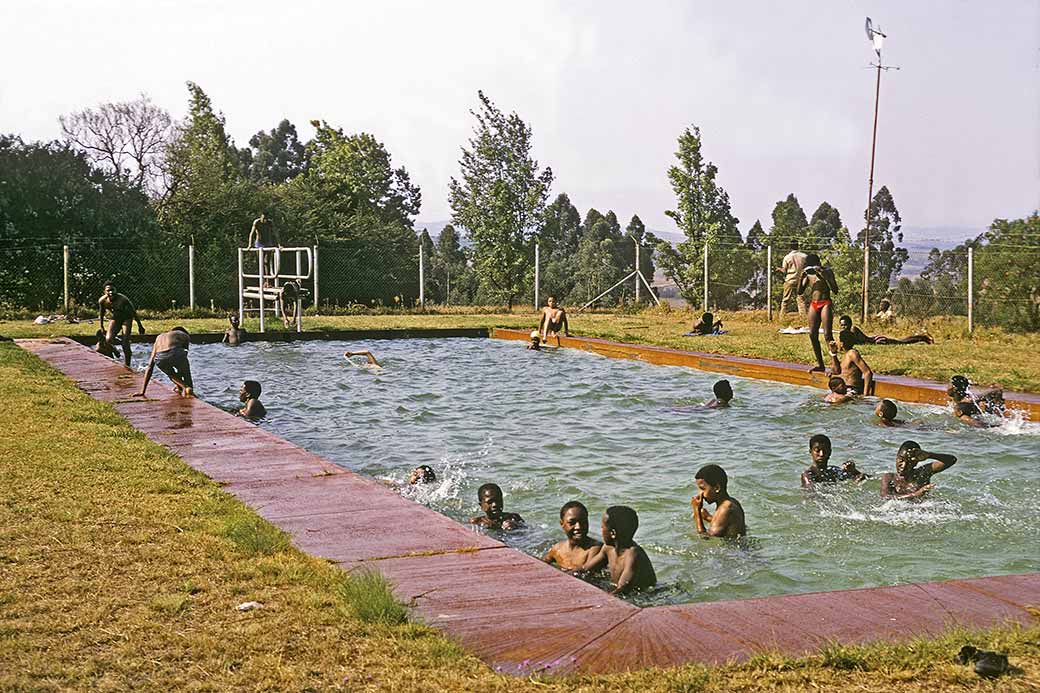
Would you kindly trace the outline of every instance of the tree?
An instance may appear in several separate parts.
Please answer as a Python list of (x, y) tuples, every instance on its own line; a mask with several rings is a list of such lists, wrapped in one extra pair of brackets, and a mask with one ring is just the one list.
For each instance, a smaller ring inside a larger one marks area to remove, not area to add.
[(1040, 273), (1036, 270), (1040, 262), (1040, 215), (1035, 212), (1026, 218), (1014, 220), (996, 219), (987, 231), (976, 239), (975, 253), (976, 312), (981, 323), (1001, 324), (1016, 330), (1040, 330)]
[(634, 256), (635, 252), (634, 244), (639, 244), (640, 248), (639, 263), (639, 269), (648, 282), (652, 283), (656, 269), (654, 261), (654, 250), (655, 244), (651, 242), (644, 224), (638, 215), (633, 215), (626, 229), (626, 233), (633, 242), (631, 247), (632, 263), (625, 267), (635, 268)]
[(283, 119), (276, 128), (269, 131), (259, 131), (249, 141), (250, 148), (241, 149), (239, 155), (244, 175), (257, 182), (278, 184), (283, 183), (305, 172), (308, 164), (306, 147), (299, 140), (296, 128), (289, 120)]
[[(909, 255), (905, 248), (897, 247), (896, 243), (902, 242), (901, 218), (887, 187), (883, 185), (874, 197), (870, 210), (868, 225), (870, 230), (869, 239), (870, 257), (869, 294), (872, 304), (889, 289)], [(864, 238), (864, 230), (857, 234), (857, 244), (862, 250)]]
[[(775, 248), (788, 248), (793, 241), (804, 241), (808, 224), (805, 214), (796, 196), (792, 192), (786, 199), (777, 202), (772, 213), (773, 224), (770, 233), (770, 240)], [(815, 243), (811, 248), (816, 248)]]
[(587, 215), (581, 238), (579, 242), (574, 267), (575, 284), (570, 301), (584, 303), (591, 300), (614, 284), (623, 277), (622, 239), (615, 215), (611, 210), (605, 217), (594, 209), (590, 209)]
[(805, 247), (812, 249), (822, 249), (839, 240), (843, 227), (839, 211), (824, 200), (813, 214), (804, 238)]
[(67, 142), (84, 153), (90, 163), (105, 170), (130, 184), (157, 196), (165, 194), (164, 172), (164, 155), (172, 133), (172, 122), (168, 112), (153, 103), (146, 95), (142, 94), (135, 101), (101, 104), (95, 109), (87, 109), (60, 116), (59, 121)]
[(560, 193), (552, 203), (546, 207), (541, 228), (538, 235), (541, 272), (540, 279), (542, 296), (554, 295), (563, 300), (570, 295), (576, 282), (576, 257), (582, 231), (581, 215), (565, 193)]
[(468, 148), (463, 147), (460, 162), (461, 180), (451, 178), (449, 197), (453, 222), (464, 227), (474, 242), (474, 268), (489, 294), (507, 301), (510, 307), (524, 291), (532, 261), (531, 240), (543, 221), (547, 197), (553, 178), (551, 168), (539, 171), (539, 164), (531, 157), (532, 129), (515, 113), (504, 115), (482, 91), (478, 93), (480, 108), (470, 113), (478, 120)]
[[(661, 266), (669, 277), (675, 282), (681, 296), (693, 305), (700, 304), (700, 294), (703, 289), (702, 256), (705, 244), (709, 246), (724, 239), (729, 242), (740, 239), (736, 218), (731, 213), (728, 195), (716, 181), (718, 170), (715, 165), (704, 160), (701, 150), (702, 146), (699, 127), (685, 129), (678, 139), (679, 148), (675, 155), (680, 163), (669, 168), (668, 176), (677, 200), (676, 210), (665, 211), (687, 238), (675, 247), (660, 240), (656, 248)], [(715, 265), (720, 272), (725, 270), (721, 265)]]
[(746, 246), (750, 249), (756, 251), (763, 249), (768, 245), (768, 240), (759, 220), (757, 220), (749, 230), (745, 242)]

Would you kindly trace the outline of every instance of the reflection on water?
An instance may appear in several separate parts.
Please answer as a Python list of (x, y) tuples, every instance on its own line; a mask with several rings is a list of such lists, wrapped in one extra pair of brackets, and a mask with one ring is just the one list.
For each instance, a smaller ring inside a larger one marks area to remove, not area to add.
[[(652, 558), (662, 585), (633, 599), (642, 604), (715, 600), (1037, 570), (1040, 553), (1040, 425), (1013, 418), (994, 429), (972, 429), (957, 422), (941, 407), (897, 403), (907, 427), (886, 429), (876, 423), (869, 403), (825, 407), (820, 390), (731, 377), (736, 396), (729, 410), (704, 410), (696, 407), (709, 399), (716, 374), (563, 350), (550, 354), (526, 351), (524, 343), (473, 339), (357, 342), (251, 343), (234, 348), (214, 344), (191, 349), (192, 368), (200, 395), (217, 406), (236, 407), (238, 388), (244, 378), (260, 380), (269, 415), (260, 425), (352, 470), (399, 484), (403, 494), (462, 522), (480, 513), (475, 489), (490, 480), (504, 488), (506, 509), (524, 515), (529, 527), (502, 537), (507, 543), (538, 557), (563, 536), (558, 524), (558, 508), (569, 499), (582, 500), (592, 512), (592, 534), (598, 538), (600, 513), (610, 504), (627, 504), (639, 511), (640, 525), (636, 537)], [(694, 471), (708, 462), (721, 464), (730, 475), (730, 491), (744, 506), (753, 540), (744, 546), (698, 538), (689, 515)], [(896, 447), (911, 438), (927, 449), (957, 454), (958, 464), (934, 478), (937, 488), (921, 502), (883, 501), (879, 496), (879, 475), (894, 468)], [(871, 480), (808, 494), (799, 487), (799, 474), (809, 463), (808, 438), (826, 432), (834, 443), (833, 465), (852, 458)], [(344, 350), (373, 349), (384, 369), (353, 368), (341, 355)], [(405, 486), (411, 468), (431, 464), (439, 479), (427, 486)]]

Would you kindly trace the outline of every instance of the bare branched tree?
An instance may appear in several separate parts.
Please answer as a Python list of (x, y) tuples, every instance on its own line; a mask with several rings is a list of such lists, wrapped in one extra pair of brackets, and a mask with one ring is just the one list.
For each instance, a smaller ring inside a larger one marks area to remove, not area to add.
[(97, 107), (61, 116), (59, 120), (67, 141), (84, 152), (92, 163), (102, 167), (156, 197), (164, 196), (166, 190), (164, 170), (165, 151), (172, 134), (172, 122), (169, 113), (154, 103), (143, 93), (136, 100), (122, 103), (104, 103)]

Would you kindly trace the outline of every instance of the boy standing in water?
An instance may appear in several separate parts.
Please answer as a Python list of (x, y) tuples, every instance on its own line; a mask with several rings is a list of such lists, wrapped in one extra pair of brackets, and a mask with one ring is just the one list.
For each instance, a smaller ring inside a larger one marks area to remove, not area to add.
[(811, 288), (811, 297), (808, 318), (810, 339), (817, 365), (810, 369), (810, 372), (825, 372), (824, 364), (819, 336), (819, 330), (822, 322), (825, 338), (828, 343), (833, 341), (832, 323), (833, 319), (832, 293), (837, 294), (838, 288), (834, 275), (829, 267), (823, 267), (818, 254), (812, 253), (807, 256), (798, 287), (798, 293), (803, 294), (806, 288)]
[(508, 530), (520, 528), (525, 524), (523, 519), (519, 514), (503, 512), (504, 503), (502, 490), (497, 484), (487, 483), (478, 488), (478, 498), (480, 502), (480, 506), (486, 515), (471, 518), (471, 523), (491, 529)]
[(567, 537), (553, 546), (542, 559), (547, 563), (554, 564), (566, 571), (582, 570), (587, 562), (596, 555), (602, 544), (588, 536), (589, 520), (587, 508), (580, 501), (570, 501), (562, 506), (560, 513), (560, 525)]
[(883, 426), (890, 427), (905, 425), (905, 420), (900, 420), (895, 418), (897, 414), (897, 408), (894, 402), (888, 399), (883, 399), (876, 407), (875, 412)]
[(829, 437), (823, 434), (816, 434), (809, 439), (809, 449), (814, 463), (801, 474), (801, 484), (803, 488), (811, 489), (817, 483), (830, 483), (850, 480), (857, 481), (865, 480), (868, 476), (857, 469), (854, 462), (849, 460), (840, 468), (828, 465), (832, 450), (832, 445)]
[(262, 390), (259, 382), (251, 380), (245, 380), (242, 385), (239, 394), (240, 400), (245, 405), (239, 410), (239, 414), (246, 418), (255, 419), (262, 417), (266, 415), (266, 409), (259, 399)]
[(238, 346), (244, 339), (246, 334), (246, 330), (240, 327), (239, 320), (239, 316), (235, 313), (228, 313), (228, 319), (229, 325), (226, 330), (222, 339), (222, 343), (228, 344), (230, 346)]
[[(957, 460), (955, 456), (947, 454), (927, 452), (921, 449), (920, 445), (914, 441), (905, 441), (897, 452), (895, 473), (885, 473), (881, 479), (881, 498), (908, 499), (919, 498), (935, 486), (929, 481), (933, 475), (947, 469), (955, 464)], [(923, 466), (917, 467), (920, 463), (930, 459), (935, 461)]]
[(713, 386), (713, 393), (716, 397), (703, 406), (710, 409), (719, 408), (728, 408), (734, 395), (731, 385), (728, 380), (723, 379), (716, 382)]
[(595, 555), (585, 566), (585, 570), (597, 570), (607, 563), (615, 588), (610, 593), (614, 595), (625, 594), (633, 590), (639, 590), (653, 587), (657, 582), (656, 574), (649, 558), (644, 550), (632, 540), (638, 527), (638, 517), (636, 511), (626, 506), (612, 506), (605, 511), (600, 524), (604, 543)]
[[(690, 500), (696, 529), (699, 534), (706, 537), (721, 537), (732, 538), (744, 536), (747, 532), (743, 508), (737, 500), (729, 496), (727, 489), (728, 479), (726, 472), (718, 465), (710, 464), (701, 468), (695, 475), (696, 485), (700, 491)], [(702, 505), (706, 502), (717, 506), (714, 514), (708, 512)]]
[(828, 381), (829, 392), (824, 398), (825, 403), (838, 404), (845, 403), (854, 399), (854, 394), (848, 392), (847, 383), (839, 376), (831, 376)]
[(99, 327), (104, 329), (105, 312), (111, 310), (112, 318), (106, 331), (106, 341), (110, 344), (115, 344), (117, 336), (121, 336), (124, 363), (128, 368), (131, 362), (131, 331), (135, 321), (140, 335), (145, 333), (143, 325), (137, 316), (133, 303), (123, 294), (116, 292), (113, 282), (106, 282), (103, 288), (103, 294), (99, 300)]

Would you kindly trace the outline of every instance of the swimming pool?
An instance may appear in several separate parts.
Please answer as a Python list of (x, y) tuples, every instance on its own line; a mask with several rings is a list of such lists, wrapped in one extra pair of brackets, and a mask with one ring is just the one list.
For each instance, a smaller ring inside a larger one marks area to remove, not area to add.
[[(592, 511), (593, 536), (598, 536), (598, 516), (607, 505), (628, 504), (640, 513), (637, 541), (648, 551), (657, 571), (661, 587), (632, 600), (641, 605), (751, 597), (1037, 570), (1040, 537), (1040, 426), (1015, 422), (993, 430), (968, 429), (936, 406), (900, 405), (900, 416), (923, 422), (900, 430), (877, 426), (867, 403), (832, 407), (822, 404), (820, 390), (730, 377), (737, 395), (731, 410), (698, 410), (693, 406), (708, 399), (717, 375), (684, 368), (610, 359), (574, 350), (533, 354), (522, 343), (482, 339), (424, 339), (363, 342), (250, 343), (236, 348), (213, 345), (192, 347), (191, 360), (200, 395), (220, 407), (237, 408), (237, 389), (244, 378), (261, 380), (269, 416), (260, 425), (347, 468), (390, 481), (402, 481), (416, 464), (431, 464), (440, 478), (432, 487), (407, 488), (402, 492), (461, 522), (479, 513), (475, 489), (491, 480), (504, 487), (507, 510), (522, 513), (530, 527), (502, 538), (512, 546), (538, 556), (563, 536), (557, 523), (559, 507), (569, 499), (582, 500)], [(730, 492), (744, 504), (753, 541), (742, 547), (697, 538), (689, 513), (694, 471), (714, 461), (730, 473)], [(938, 488), (922, 503), (880, 500), (877, 477), (894, 467), (895, 449), (905, 439), (915, 439), (926, 449), (957, 454), (959, 463), (934, 479)], [(862, 484), (806, 494), (799, 486), (799, 473), (809, 464), (808, 437), (823, 431), (834, 441), (833, 465), (851, 457), (874, 478)], [(373, 349), (385, 367), (382, 371), (353, 366), (342, 358), (343, 350)]]

